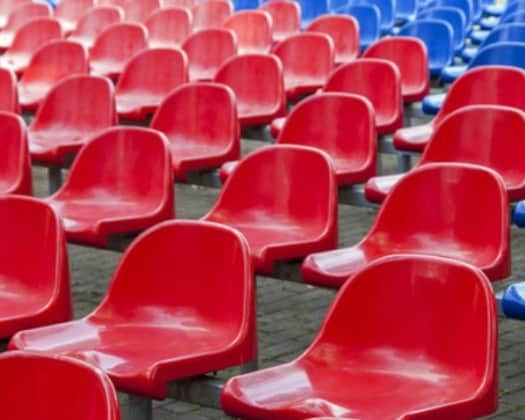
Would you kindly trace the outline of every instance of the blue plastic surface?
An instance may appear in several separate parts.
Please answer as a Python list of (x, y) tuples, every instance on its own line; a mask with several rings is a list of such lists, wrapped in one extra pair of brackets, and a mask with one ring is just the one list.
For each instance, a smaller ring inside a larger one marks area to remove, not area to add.
[(465, 16), (466, 24), (466, 30), (469, 31), (472, 25), (473, 15), (473, 11), (472, 0), (431, 0), (428, 4), (424, 6), (425, 9), (437, 7), (453, 7), (462, 10)]
[(260, 5), (261, 2), (258, 0), (234, 0), (234, 6), (235, 10), (242, 10), (257, 9)]
[(390, 33), (395, 23), (395, 4), (394, 0), (357, 0), (351, 4), (367, 4), (376, 6), (378, 8), (380, 17), (380, 30), (382, 34), (386, 34)]
[(403, 23), (410, 22), (414, 20), (416, 16), (417, 6), (417, 0), (395, 0), (395, 21)]
[(508, 317), (525, 320), (525, 281), (520, 283), (516, 283), (509, 286), (504, 293), (501, 303), (502, 309), (504, 314)]
[(360, 45), (361, 51), (365, 50), (371, 44), (379, 39), (380, 35), (380, 29), (379, 25), (380, 19), (380, 12), (377, 6), (363, 4), (359, 5), (352, 5), (347, 8), (346, 13), (354, 17), (358, 21), (360, 30)]
[(443, 6), (434, 8), (426, 9), (422, 11), (418, 14), (418, 19), (435, 19), (447, 21), (452, 26), (453, 32), (453, 42), (455, 51), (458, 52), (464, 48), (466, 32), (466, 20), (464, 12), (457, 8)]
[[(525, 23), (512, 23), (508, 24), (503, 24), (494, 29), (480, 46), (481, 49), (489, 45), (500, 42), (525, 42)], [(468, 62), (472, 60), (479, 50), (474, 47), (464, 48), (462, 55), (463, 59)]]
[(296, 0), (301, 5), (302, 17), (302, 26), (304, 27), (308, 25), (312, 20), (321, 15), (327, 14), (329, 11), (328, 4), (328, 0)]
[(422, 103), (422, 109), (425, 114), (433, 115), (437, 114), (443, 103), (446, 95), (444, 94), (437, 94), (429, 95), (425, 97)]

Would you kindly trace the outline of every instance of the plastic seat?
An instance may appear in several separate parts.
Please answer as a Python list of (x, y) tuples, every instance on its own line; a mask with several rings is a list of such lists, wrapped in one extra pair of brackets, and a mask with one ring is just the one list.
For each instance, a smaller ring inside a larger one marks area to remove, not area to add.
[(355, 4), (347, 8), (347, 13), (356, 19), (359, 24), (360, 44), (360, 48), (362, 51), (369, 47), (374, 42), (380, 38), (380, 12), (377, 6), (369, 4)]
[[(523, 4), (520, 9), (513, 13), (506, 14), (501, 18), (499, 23), (496, 27), (507, 24), (514, 23), (525, 23), (525, 4)], [(478, 30), (471, 32), (470, 36), (472, 44), (482, 44), (490, 34), (493, 31), (489, 30)]]
[[(525, 171), (519, 157), (525, 152), (525, 112), (514, 108), (491, 105), (475, 105), (461, 108), (447, 116), (436, 128), (421, 158), (417, 163), (416, 167), (435, 162), (447, 162), (470, 163), (488, 167), (497, 172), (503, 178), (510, 201), (525, 199)], [(369, 201), (381, 203), (395, 184), (406, 175), (398, 175), (382, 176), (370, 179), (366, 185), (365, 190), (366, 197)]]
[(301, 26), (301, 11), (299, 3), (295, 1), (285, 0), (271, 0), (261, 4), (260, 9), (269, 13), (272, 18), (272, 36), (274, 42), (280, 42), (292, 35), (299, 33)]
[(126, 0), (124, 8), (125, 16), (125, 20), (131, 22), (137, 22), (142, 23), (146, 22), (150, 15), (155, 11), (161, 7), (161, 0)]
[(91, 49), (94, 44), (96, 37), (103, 31), (112, 24), (121, 22), (123, 19), (123, 12), (120, 8), (113, 6), (99, 6), (88, 10), (79, 20), (76, 29), (72, 32), (68, 38), (83, 45), (87, 50)]
[(47, 200), (62, 219), (69, 241), (81, 244), (104, 248), (108, 245), (108, 238), (113, 235), (120, 235), (138, 232), (174, 216), (174, 196), (170, 158), (166, 138), (160, 133), (149, 129), (137, 127), (115, 127), (97, 133), (86, 141), (76, 158), (65, 182), (59, 190)]
[(352, 276), (335, 298), (314, 341), (302, 355), (288, 363), (232, 378), (226, 383), (221, 395), (221, 405), (226, 414), (247, 419), (293, 419), (332, 415), (336, 418), (371, 419), (447, 418), (456, 419), (482, 416), (497, 411), (497, 320), (492, 289), (484, 274), (469, 265), (442, 258), (399, 255), (377, 261)]
[(399, 36), (407, 36), (420, 38), (425, 43), (428, 53), (430, 76), (439, 76), (444, 68), (451, 64), (454, 55), (453, 38), (453, 30), (451, 25), (443, 20), (431, 19), (422, 19), (407, 24), (400, 29)]
[(9, 69), (0, 67), (0, 111), (3, 111), (15, 113), (19, 113), (20, 109), (18, 101), (18, 97), (17, 82), (16, 75)]
[(322, 15), (328, 14), (329, 10), (328, 5), (328, 0), (299, 0), (298, 2), (301, 8), (302, 22), (302, 27), (308, 26), (312, 20)]
[(247, 239), (256, 272), (264, 274), (272, 274), (274, 262), (301, 258), (316, 250), (334, 249), (337, 245), (337, 186), (334, 171), (328, 155), (318, 149), (293, 145), (274, 145), (254, 151), (240, 161), (224, 186), (215, 205), (202, 220), (216, 222), (230, 226), (240, 231)]
[(101, 131), (113, 125), (116, 121), (115, 103), (113, 86), (108, 79), (99, 76), (83, 75), (73, 75), (65, 78), (54, 85), (40, 107), (28, 130), (29, 145), (32, 161), (41, 164), (63, 166), (66, 158), (77, 153), (85, 143), (93, 134)]
[[(385, 200), (372, 227), (362, 240), (352, 247), (310, 255), (304, 260), (301, 272), (305, 282), (316, 285), (335, 288), (342, 286), (346, 279), (357, 271), (381, 257), (392, 254), (407, 253), (445, 257), (465, 262), (482, 269), (491, 281), (501, 280), (510, 274), (508, 197), (501, 177), (488, 168), (469, 164), (441, 163), (424, 165), (412, 171), (397, 183)], [(483, 206), (475, 198), (482, 192)]]
[(400, 150), (414, 151), (419, 152), (423, 151), (436, 127), (447, 115), (460, 108), (469, 105), (481, 104), (511, 106), (525, 111), (525, 99), (521, 93), (525, 88), (525, 71), (515, 68), (503, 66), (484, 66), (468, 71), (452, 84), (445, 98), (443, 105), (433, 120), (426, 124), (400, 129), (394, 134), (393, 141), (395, 147)]
[(244, 364), (257, 358), (254, 276), (247, 245), (241, 234), (225, 226), (197, 221), (170, 221), (154, 227), (135, 241), (126, 251), (112, 278), (106, 297), (98, 307), (85, 318), (53, 327), (42, 328), (17, 334), (9, 343), (10, 349), (42, 350), (83, 360), (104, 370), (109, 376), (118, 390), (158, 399), (165, 399), (168, 382)]
[(182, 50), (170, 48), (157, 48), (149, 49), (139, 52), (128, 61), (116, 86), (116, 104), (119, 117), (125, 119), (139, 121), (145, 120), (149, 115), (153, 114), (164, 99), (174, 88), (188, 81), (188, 59)]
[(0, 357), (0, 367), (4, 380), (0, 386), (1, 401), (7, 403), (3, 415), (6, 420), (29, 420), (42, 417), (42, 411), (45, 406), (45, 415), (57, 420), (63, 420), (73, 418), (80, 420), (120, 420), (120, 411), (118, 399), (114, 388), (109, 378), (97, 369), (86, 363), (66, 357), (28, 352), (15, 351), (3, 353)]
[[(59, 220), (50, 207), (41, 201), (28, 197), (8, 195), (0, 197), (0, 210), (3, 238), (0, 243), (1, 252), (0, 301), (0, 338), (7, 339), (19, 331), (69, 320), (73, 317), (65, 236)], [(12, 121), (10, 129), (20, 130), (16, 121)], [(31, 261), (28, 265), (27, 256), (31, 254)], [(3, 372), (3, 380), (5, 384), (5, 372)], [(5, 398), (4, 392), (1, 398)]]
[(147, 48), (147, 31), (145, 27), (139, 23), (125, 22), (112, 24), (104, 30), (96, 39), (90, 54), (90, 66), (93, 73), (109, 77), (114, 80), (118, 79), (128, 60), (135, 54), (143, 49)]
[(25, 24), (31, 20), (37, 18), (47, 18), (51, 17), (52, 11), (51, 7), (49, 5), (40, 3), (23, 3), (9, 14), (5, 27), (0, 32), (0, 51), (3, 51), (10, 47), (13, 41), (16, 31)]
[(358, 60), (340, 67), (332, 73), (324, 88), (324, 92), (346, 92), (361, 95), (369, 99), (375, 111), (377, 133), (381, 135), (393, 132), (403, 126), (403, 114), (401, 90), (401, 79), (400, 72), (394, 64), (387, 60), (366, 58)]
[(197, 0), (163, 0), (164, 7), (168, 8), (173, 7), (182, 7), (187, 9), (190, 11), (196, 6)]
[(464, 61), (471, 61), (475, 57), (479, 50), (489, 45), (500, 42), (525, 42), (525, 23), (513, 23), (509, 24), (504, 24), (495, 28), (479, 47), (479, 49), (475, 47), (469, 47), (464, 49), (462, 53), (462, 57)]
[(394, 26), (395, 22), (395, 0), (360, 0), (365, 4), (375, 5), (379, 9), (380, 21), (380, 32), (383, 34), (389, 34), (392, 30)]
[(13, 70), (19, 76), (22, 74), (28, 65), (33, 54), (41, 47), (50, 41), (62, 38), (61, 26), (57, 20), (53, 18), (37, 18), (30, 21), (18, 29), (16, 33), (10, 48), (4, 54), (0, 56), (0, 66)]
[(305, 30), (324, 33), (330, 36), (334, 42), (335, 54), (335, 64), (338, 65), (350, 62), (354, 60), (358, 57), (360, 49), (359, 40), (359, 25), (356, 19), (350, 16), (338, 15), (328, 15), (319, 17), (311, 22)]
[[(326, 152), (332, 159), (338, 185), (361, 183), (376, 175), (377, 161), (377, 137), (375, 127), (374, 112), (371, 103), (361, 96), (343, 93), (322, 93), (306, 99), (298, 104), (291, 112), (287, 118), (277, 140), (277, 144), (295, 144), (318, 148)], [(236, 166), (238, 162), (230, 162), (222, 166), (220, 174), (223, 183)]]
[(150, 127), (165, 134), (169, 143), (175, 180), (185, 182), (190, 171), (208, 170), (220, 167), (223, 163), (240, 157), (240, 135), (234, 94), (228, 87), (218, 84), (201, 82), (184, 85), (173, 91), (163, 102), (155, 114)]
[(87, 11), (95, 6), (95, 0), (61, 0), (54, 11), (54, 15), (59, 21), (65, 33), (68, 34), (75, 30), (78, 21)]
[(268, 13), (260, 10), (246, 10), (236, 13), (225, 20), (223, 27), (234, 32), (236, 36), (238, 44), (238, 51), (240, 54), (253, 53), (268, 53), (272, 45), (272, 18)]
[(236, 95), (238, 116), (241, 126), (260, 125), (266, 124), (279, 117), (285, 115), (286, 97), (284, 87), (282, 65), (276, 56), (269, 54), (246, 54), (246, 55), (231, 57), (220, 67), (215, 76), (214, 81), (230, 86)]
[(427, 9), (421, 12), (417, 18), (424, 19), (443, 20), (451, 25), (453, 32), (453, 41), (454, 49), (458, 54), (465, 46), (465, 41), (466, 35), (465, 31), (466, 25), (466, 19), (464, 14), (461, 9), (450, 7), (434, 7), (436, 8)]
[[(519, 282), (510, 285), (505, 291), (502, 297), (501, 302), (501, 307), (503, 312), (505, 316), (518, 319), (523, 320), (525, 319), (525, 282)], [(520, 214), (520, 218), (518, 218), (520, 224), (523, 228), (522, 219)]]
[(6, 26), (9, 14), (22, 4), (31, 3), (31, 0), (0, 0), (0, 29)]
[(176, 47), (180, 47), (184, 40), (191, 34), (192, 22), (192, 15), (189, 10), (181, 7), (172, 7), (168, 8), (162, 8), (152, 13), (145, 23), (148, 30), (148, 40), (149, 46), (155, 48)]
[(25, 124), (19, 116), (10, 112), (0, 111), (0, 140), (2, 143), (3, 154), (0, 163), (0, 195), (11, 194), (15, 194), (32, 195), (32, 182), (31, 165), (27, 142), (27, 138)]
[(193, 31), (195, 32), (202, 29), (218, 28), (222, 28), (223, 24), (227, 18), (233, 14), (233, 7), (231, 2), (227, 0), (205, 0), (199, 3), (198, 3), (193, 13)]
[(189, 65), (189, 76), (191, 81), (208, 80), (212, 80), (220, 66), (229, 58), (237, 54), (237, 47), (235, 35), (229, 30), (216, 28), (218, 29), (204, 29), (196, 32), (188, 37), (183, 43), (182, 48), (186, 53)]
[(260, 6), (260, 1), (258, 0), (233, 0), (235, 10), (245, 10), (256, 9)]
[(405, 23), (413, 21), (416, 17), (416, 13), (418, 6), (418, 0), (395, 0), (395, 9), (394, 14), (395, 18), (395, 22), (400, 23)]
[(300, 98), (308, 94), (314, 93), (324, 86), (332, 70), (334, 63), (334, 44), (331, 38), (326, 34), (310, 32), (293, 35), (280, 43), (274, 48), (274, 53), (280, 60), (283, 67), (284, 79), (284, 83), (287, 99), (292, 101)]
[(465, 28), (467, 32), (471, 29), (473, 22), (473, 4), (472, 0), (432, 0), (423, 7), (423, 9), (429, 9), (437, 7), (452, 7), (460, 10), (464, 13), (466, 22), (466, 26)]
[(381, 39), (370, 46), (362, 55), (363, 58), (374, 58), (385, 59), (395, 63), (400, 72), (401, 80), (401, 91), (404, 102), (409, 103), (420, 101), (429, 93), (430, 83), (429, 77), (427, 48), (423, 42), (417, 38), (405, 37), (392, 37)]

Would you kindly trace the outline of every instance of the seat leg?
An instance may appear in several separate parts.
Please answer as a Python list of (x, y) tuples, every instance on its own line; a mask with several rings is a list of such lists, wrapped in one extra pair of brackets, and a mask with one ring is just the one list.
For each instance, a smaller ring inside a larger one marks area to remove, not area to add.
[(49, 167), (48, 170), (48, 181), (49, 193), (51, 194), (55, 192), (61, 187), (62, 183), (62, 169), (59, 167)]
[(153, 418), (152, 400), (148, 398), (138, 396), (129, 394), (128, 397), (128, 404), (122, 407), (122, 420), (152, 420)]

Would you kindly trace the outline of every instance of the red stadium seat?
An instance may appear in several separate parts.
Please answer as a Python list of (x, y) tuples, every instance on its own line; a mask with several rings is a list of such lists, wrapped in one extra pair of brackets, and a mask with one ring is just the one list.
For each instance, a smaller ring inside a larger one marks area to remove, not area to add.
[[(477, 164), (491, 168), (501, 175), (506, 187), (510, 201), (525, 199), (525, 169), (522, 163), (522, 156), (525, 156), (525, 112), (515, 108), (492, 105), (475, 105), (461, 108), (448, 115), (436, 128), (426, 149), (416, 166), (420, 166), (434, 162), (461, 162)], [(392, 188), (405, 174), (382, 176), (370, 179), (366, 185), (365, 192), (366, 197), (369, 201), (381, 203)]]
[(18, 99), (17, 81), (16, 76), (13, 71), (9, 70), (10, 69), (0, 67), (0, 111), (5, 111), (15, 113), (19, 113), (20, 109)]
[(10, 48), (0, 57), (0, 66), (11, 69), (19, 76), (20, 76), (29, 64), (31, 57), (37, 50), (50, 41), (62, 38), (62, 32), (60, 24), (55, 18), (35, 18), (18, 29), (16, 33)]
[(114, 275), (105, 299), (93, 312), (83, 319), (59, 325), (54, 328), (42, 328), (17, 334), (10, 342), (10, 348), (45, 351), (81, 359), (101, 368), (109, 375), (118, 390), (159, 399), (165, 398), (168, 382), (244, 364), (255, 359), (257, 354), (254, 277), (247, 245), (241, 234), (224, 226), (196, 221), (170, 221), (154, 227), (134, 242), (126, 251)]
[[(18, 196), (2, 196), (0, 200), (0, 219), (2, 226), (2, 239), (0, 243), (1, 274), (0, 279), (0, 338), (4, 339), (9, 338), (19, 331), (69, 320), (73, 317), (65, 236), (60, 222), (50, 206), (34, 198)], [(5, 384), (5, 372), (3, 372), (1, 382)], [(31, 263), (27, 263), (27, 255), (31, 255)], [(2, 398), (6, 397), (4, 392)]]
[(123, 9), (125, 13), (125, 21), (144, 23), (149, 17), (153, 12), (161, 7), (161, 0), (124, 0)]
[(274, 50), (274, 54), (280, 58), (283, 67), (284, 81), (287, 99), (291, 101), (297, 100), (308, 94), (314, 93), (325, 85), (332, 70), (334, 63), (334, 45), (330, 37), (324, 34), (314, 33), (301, 33), (303, 34), (293, 35), (288, 38), (277, 45)]
[(272, 18), (268, 13), (260, 10), (244, 10), (236, 13), (225, 20), (223, 27), (232, 31), (236, 34), (238, 45), (239, 54), (252, 53), (268, 53), (272, 45)]
[(3, 51), (10, 47), (13, 41), (16, 31), (26, 23), (33, 19), (42, 17), (47, 18), (51, 17), (52, 13), (51, 7), (46, 3), (23, 3), (11, 12), (8, 17), (6, 25), (0, 32), (0, 51)]
[(233, 14), (233, 6), (231, 2), (227, 0), (204, 0), (196, 5), (193, 14), (194, 19), (193, 24), (193, 30), (195, 31), (203, 29), (216, 28), (221, 28), (224, 22), (229, 16)]
[(272, 29), (274, 42), (280, 42), (292, 35), (294, 35), (300, 32), (301, 20), (301, 12), (300, 5), (296, 1), (282, 0), (275, 0), (271, 1), (267, 1), (260, 6), (260, 9), (267, 12), (271, 15), (273, 23)]
[(31, 157), (33, 161), (41, 164), (63, 166), (66, 158), (77, 153), (84, 144), (88, 137), (113, 125), (116, 120), (114, 90), (112, 85), (108, 79), (99, 76), (83, 75), (74, 75), (66, 78), (55, 84), (42, 103), (36, 115), (29, 128), (28, 134)]
[(203, 80), (212, 80), (220, 66), (229, 58), (237, 54), (237, 43), (234, 35), (231, 31), (219, 28), (213, 29), (204, 29), (196, 32), (185, 40), (182, 46), (188, 57), (190, 80), (194, 81)]
[(335, 298), (314, 341), (304, 353), (291, 362), (233, 378), (227, 382), (222, 392), (221, 401), (224, 411), (235, 418), (252, 419), (301, 419), (316, 416), (332, 416), (339, 419), (469, 419), (493, 413), (497, 407), (497, 316), (495, 312), (494, 295), (487, 278), (477, 268), (452, 260), (427, 256), (399, 255), (374, 262), (351, 277)]
[[(365, 182), (377, 173), (377, 138), (373, 108), (369, 102), (361, 96), (343, 93), (323, 93), (304, 100), (292, 109), (277, 140), (277, 144), (295, 144), (316, 147), (328, 153), (332, 159), (338, 184), (352, 184)], [(220, 177), (223, 183), (233, 170), (238, 162), (229, 162), (221, 168)]]
[(22, 4), (31, 3), (32, 0), (0, 0), (0, 29), (6, 26), (9, 14)]
[(72, 32), (76, 27), (79, 20), (87, 11), (95, 6), (95, 0), (60, 0), (54, 12), (54, 16), (58, 19), (65, 33), (68, 34)]
[(216, 73), (214, 81), (225, 84), (231, 87), (236, 95), (239, 119), (242, 126), (257, 125), (263, 125), (285, 114), (286, 101), (281, 63), (276, 56), (268, 54), (247, 54), (245, 55), (232, 57), (225, 62)]
[(324, 15), (315, 19), (307, 26), (306, 30), (309, 31), (325, 33), (331, 37), (334, 43), (335, 49), (335, 63), (338, 65), (353, 61), (358, 58), (360, 50), (359, 25), (356, 19), (350, 16), (340, 15)]
[(315, 250), (334, 249), (337, 245), (337, 186), (334, 172), (329, 156), (320, 150), (308, 147), (291, 145), (277, 145), (262, 148), (245, 157), (237, 166), (224, 186), (216, 204), (203, 220), (225, 224), (239, 230), (248, 240), (256, 272), (267, 274), (272, 274), (274, 262), (304, 257)]
[(154, 48), (163, 47), (180, 47), (184, 40), (191, 34), (192, 26), (192, 14), (188, 9), (180, 7), (172, 7), (159, 9), (152, 13), (145, 23), (148, 30), (148, 37), (149, 46)]
[(37, 353), (16, 351), (4, 353), (0, 356), (0, 369), (4, 379), (0, 385), (0, 401), (4, 402), (6, 407), (3, 411), (3, 418), (7, 420), (29, 420), (43, 417), (44, 412), (46, 417), (56, 420), (65, 420), (73, 418), (77, 420), (120, 420), (120, 411), (118, 399), (114, 388), (109, 378), (97, 369), (86, 363), (73, 359), (55, 355), (45, 355)]
[(121, 22), (124, 16), (123, 12), (120, 8), (113, 6), (100, 6), (91, 9), (82, 16), (79, 20), (76, 28), (69, 37), (70, 40), (81, 43), (87, 50), (91, 49), (97, 36), (110, 25)]
[(397, 149), (420, 152), (426, 147), (435, 128), (448, 114), (463, 106), (479, 104), (491, 104), (515, 107), (525, 111), (525, 97), (522, 93), (525, 89), (525, 71), (519, 68), (502, 66), (484, 66), (468, 71), (454, 82), (447, 94), (444, 103), (435, 118), (427, 124), (405, 128), (396, 131), (393, 140), (394, 145)]
[(32, 57), (30, 62), (18, 84), (19, 99), (22, 111), (35, 111), (56, 82), (70, 75), (88, 73), (89, 69), (86, 51), (81, 45), (73, 41), (61, 40), (57, 40), (49, 42), (38, 50)]
[(183, 7), (189, 10), (193, 10), (192, 9), (196, 4), (196, 0), (163, 0), (164, 7), (168, 8), (171, 7)]
[(224, 162), (240, 158), (240, 135), (234, 94), (230, 89), (223, 85), (202, 82), (183, 85), (167, 97), (157, 111), (151, 123), (151, 127), (165, 134), (169, 142), (175, 179), (177, 181), (186, 181), (188, 172), (192, 171), (219, 168)]
[(94, 135), (79, 152), (64, 184), (54, 195), (47, 199), (57, 213), (62, 218), (68, 238), (72, 242), (106, 248), (109, 236), (137, 232), (174, 216), (174, 195), (171, 162), (166, 140), (162, 134), (149, 129), (136, 127), (115, 127)]
[[(502, 179), (493, 171), (476, 165), (448, 163), (425, 165), (411, 172), (394, 187), (378, 213), (374, 224), (362, 240), (353, 247), (309, 255), (303, 262), (302, 275), (305, 282), (322, 286), (338, 288), (352, 275), (366, 265), (385, 255), (409, 253), (446, 257), (466, 262), (480, 268), (492, 281), (506, 278), (510, 272), (508, 197)], [(483, 206), (475, 197), (483, 191)]]
[(377, 41), (367, 48), (363, 54), (363, 58), (376, 58), (388, 60), (394, 63), (399, 69), (401, 77), (401, 88), (403, 99), (406, 103), (421, 101), (429, 92), (430, 85), (428, 65), (428, 55), (426, 46), (420, 39), (408, 37), (388, 37)]
[(130, 120), (142, 121), (148, 116), (154, 113), (166, 96), (176, 87), (188, 81), (188, 64), (186, 55), (182, 50), (170, 48), (157, 48), (140, 51), (128, 61), (120, 77), (116, 87), (116, 101), (119, 117)]
[(90, 53), (90, 60), (91, 70), (93, 73), (109, 77), (114, 80), (118, 79), (127, 61), (136, 53), (147, 48), (147, 30), (142, 24), (129, 22), (114, 23), (108, 27), (101, 33), (97, 37)]

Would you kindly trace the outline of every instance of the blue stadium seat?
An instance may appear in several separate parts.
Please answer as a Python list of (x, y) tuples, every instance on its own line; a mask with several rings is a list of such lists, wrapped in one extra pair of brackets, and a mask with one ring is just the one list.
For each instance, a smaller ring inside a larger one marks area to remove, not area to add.
[(459, 52), (465, 47), (466, 25), (466, 20), (465, 15), (461, 9), (445, 6), (441, 7), (437, 7), (421, 11), (418, 15), (418, 19), (433, 19), (442, 20), (449, 23), (452, 27), (453, 31), (453, 42), (455, 51)]
[(453, 30), (450, 24), (441, 20), (429, 19), (422, 19), (406, 24), (399, 32), (399, 36), (409, 36), (416, 37), (422, 40), (427, 45), (429, 60), (429, 68), (431, 76), (436, 76), (440, 75), (442, 70), (451, 63), (454, 55), (453, 42)]
[(260, 5), (261, 2), (258, 0), (234, 0), (234, 7), (236, 11), (238, 10), (242, 10), (257, 9)]
[(416, 16), (417, 8), (418, 3), (417, 0), (395, 0), (395, 18), (396, 22), (403, 23), (410, 22), (414, 20)]
[(395, 0), (356, 0), (350, 4), (367, 4), (376, 6), (379, 10), (380, 16), (380, 30), (382, 34), (389, 34), (392, 30), (394, 26), (395, 20)]
[[(508, 15), (501, 19), (498, 25), (513, 23), (525, 23), (525, 9), (520, 9), (516, 12)], [(471, 40), (473, 44), (480, 44), (487, 38), (491, 31), (489, 30), (480, 30), (478, 31), (473, 31), (470, 36)]]
[(380, 38), (380, 12), (378, 6), (363, 4), (358, 5), (351, 5), (346, 9), (346, 13), (354, 17), (358, 21), (360, 30), (360, 47), (362, 51), (374, 42)]
[(332, 13), (345, 13), (346, 9), (349, 5), (349, 0), (330, 0), (329, 3), (329, 11)]
[(519, 283), (511, 284), (506, 290), (502, 298), (501, 305), (503, 312), (507, 317), (525, 320), (525, 282), (521, 282)]
[(462, 10), (465, 15), (466, 23), (466, 30), (470, 30), (473, 20), (473, 11), (472, 0), (432, 0), (421, 9), (426, 9), (438, 7), (453, 7)]
[(480, 46), (479, 49), (475, 47), (471, 47), (465, 48), (462, 52), (462, 57), (465, 62), (471, 61), (480, 49), (492, 44), (500, 42), (525, 42), (525, 23), (511, 23), (509, 24), (502, 24), (494, 29)]
[(487, 17), (480, 20), (480, 25), (481, 29), (486, 30), (490, 30), (496, 27), (501, 21), (501, 20), (508, 16), (513, 14), (522, 9), (525, 9), (525, 0), (518, 0), (508, 3), (508, 4), (503, 13), (499, 19), (492, 16)]
[(301, 4), (302, 18), (302, 27), (306, 27), (312, 20), (321, 15), (329, 13), (328, 0), (296, 0)]

